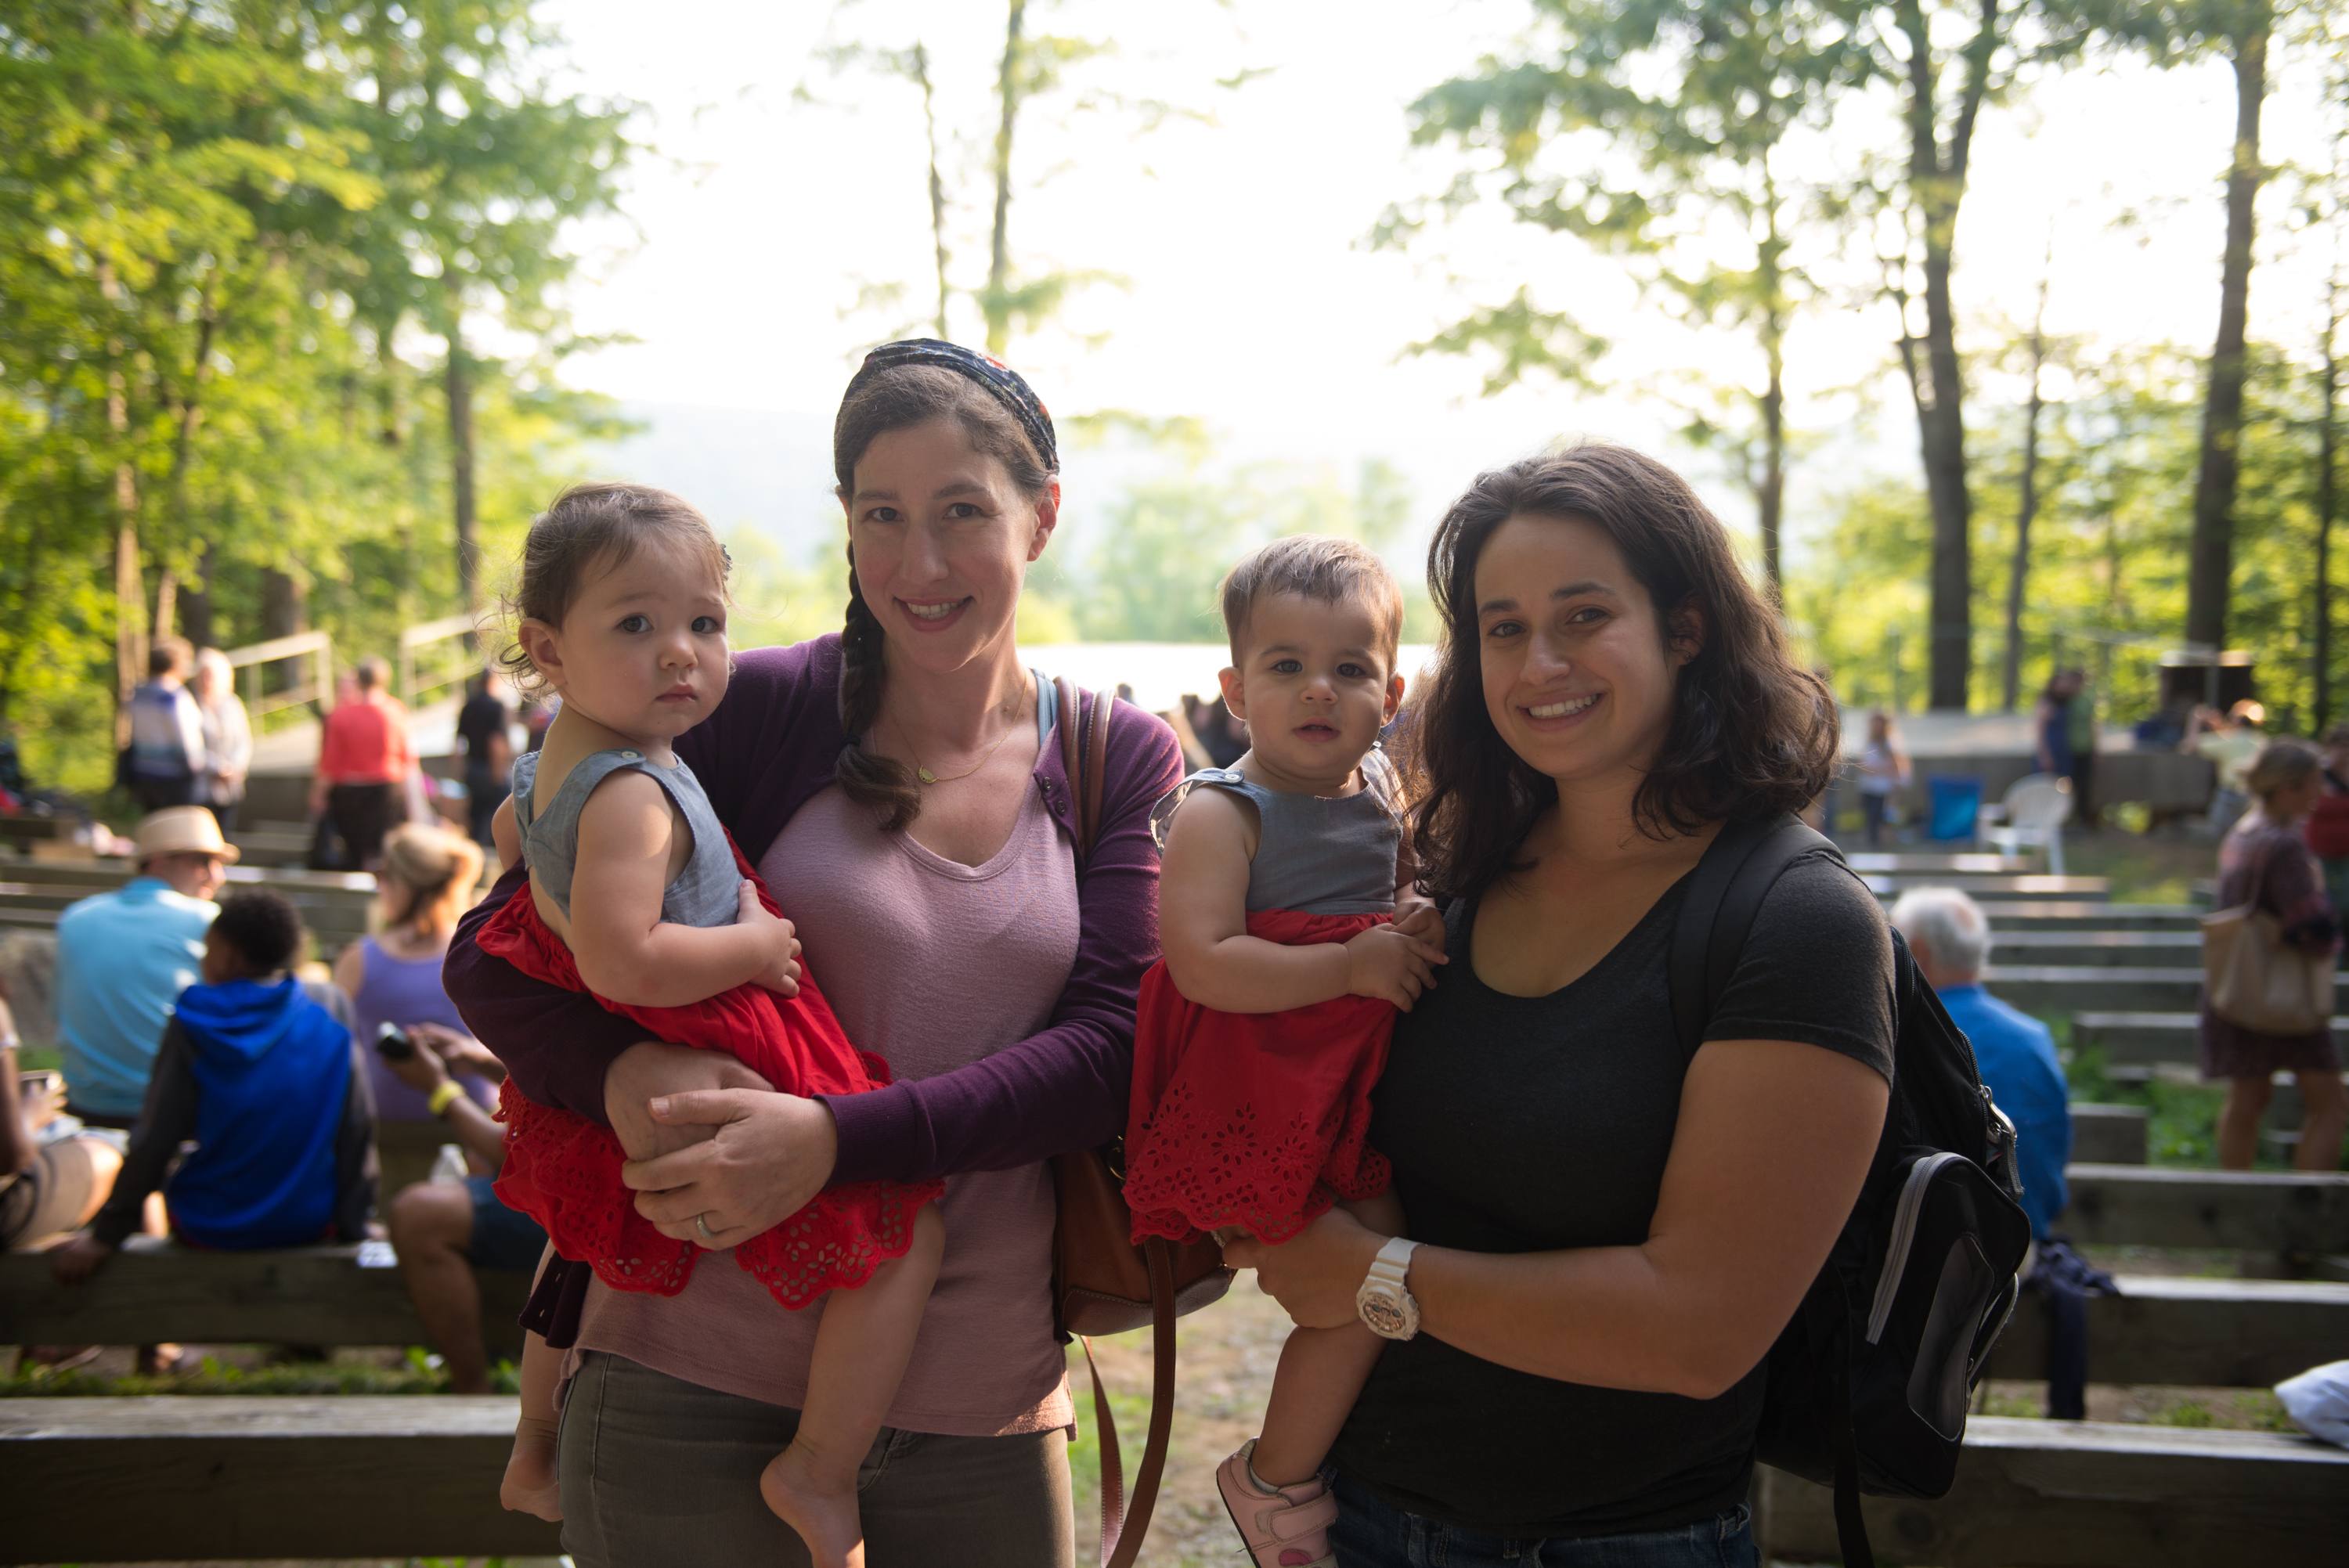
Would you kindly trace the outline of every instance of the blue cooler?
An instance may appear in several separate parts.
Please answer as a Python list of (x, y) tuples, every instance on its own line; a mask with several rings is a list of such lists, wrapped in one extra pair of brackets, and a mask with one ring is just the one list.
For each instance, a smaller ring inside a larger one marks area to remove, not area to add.
[(1925, 779), (1928, 799), (1927, 836), (1935, 842), (1971, 841), (1975, 839), (1983, 794), (1982, 780), (1975, 777), (1930, 776)]

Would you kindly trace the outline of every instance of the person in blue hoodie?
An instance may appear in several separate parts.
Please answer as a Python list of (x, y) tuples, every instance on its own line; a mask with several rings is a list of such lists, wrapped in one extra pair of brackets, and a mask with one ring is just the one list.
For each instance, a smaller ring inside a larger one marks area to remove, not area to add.
[[(254, 890), (226, 900), (206, 935), (201, 981), (183, 990), (163, 1033), (145, 1100), (112, 1194), (88, 1229), (51, 1253), (55, 1274), (68, 1284), (87, 1278), (137, 1229), (147, 1195), (161, 1185), (173, 1237), (209, 1250), (247, 1250), (362, 1239), (377, 1186), (372, 1096), (343, 996), (331, 986), (301, 982), (289, 973), (301, 947), (302, 925), (295, 907), (276, 893)], [(165, 1181), (165, 1171), (175, 1152), (189, 1140), (196, 1145)]]

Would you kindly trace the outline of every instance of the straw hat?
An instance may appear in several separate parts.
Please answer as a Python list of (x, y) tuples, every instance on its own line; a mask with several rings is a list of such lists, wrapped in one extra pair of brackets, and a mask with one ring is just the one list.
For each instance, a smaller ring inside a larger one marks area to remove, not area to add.
[(233, 863), (239, 859), (240, 850), (224, 840), (213, 813), (206, 807), (191, 805), (161, 809), (142, 819), (134, 830), (134, 859), (142, 863), (153, 858), (177, 853), (217, 856), (225, 863)]

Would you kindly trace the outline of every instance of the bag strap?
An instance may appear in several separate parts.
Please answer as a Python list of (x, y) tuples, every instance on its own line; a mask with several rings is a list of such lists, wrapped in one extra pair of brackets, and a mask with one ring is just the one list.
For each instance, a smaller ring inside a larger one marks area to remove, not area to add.
[(1705, 1026), (1737, 964), (1759, 909), (1781, 872), (1803, 855), (1822, 851), (1842, 861), (1834, 842), (1790, 814), (1764, 821), (1724, 824), (1698, 863), (1676, 922), (1668, 962), (1669, 989), (1676, 1035), (1687, 1057), (1699, 1047)]
[[(1166, 1241), (1154, 1238), (1143, 1243), (1153, 1305), (1153, 1391), (1145, 1446), (1130, 1499), (1126, 1493), (1114, 1415), (1089, 1338), (1081, 1337), (1092, 1388), (1100, 1470), (1100, 1560), (1104, 1568), (1133, 1568), (1148, 1532), (1169, 1449), (1176, 1384), (1175, 1295), (1172, 1247)], [(1080, 693), (1071, 681), (1056, 679), (1057, 723), (1075, 812), (1074, 849), (1081, 868), (1090, 857), (1101, 831), (1109, 722), (1108, 697)]]

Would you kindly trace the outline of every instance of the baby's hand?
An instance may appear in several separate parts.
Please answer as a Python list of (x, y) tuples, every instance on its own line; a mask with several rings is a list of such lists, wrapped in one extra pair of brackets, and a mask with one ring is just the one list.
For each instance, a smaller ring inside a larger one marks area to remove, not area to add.
[(792, 923), (770, 913), (759, 896), (755, 883), (746, 879), (740, 883), (739, 923), (760, 930), (772, 944), (767, 967), (752, 977), (752, 982), (788, 997), (798, 992), (800, 946)]
[(1424, 900), (1415, 899), (1398, 904), (1392, 923), (1393, 929), (1433, 944), (1440, 954), (1444, 948), (1446, 933), (1443, 916), (1433, 904)]
[(1367, 929), (1345, 944), (1350, 967), (1349, 994), (1388, 1000), (1405, 1012), (1433, 981), (1433, 966), (1447, 962), (1441, 946), (1388, 923)]

